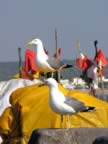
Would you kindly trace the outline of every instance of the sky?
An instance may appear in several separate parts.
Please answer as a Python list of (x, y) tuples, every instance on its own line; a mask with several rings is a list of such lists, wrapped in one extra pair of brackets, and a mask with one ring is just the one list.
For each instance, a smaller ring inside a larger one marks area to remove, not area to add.
[(79, 39), (82, 52), (87, 54), (89, 58), (93, 58), (95, 51), (93, 43), (94, 40), (98, 40), (98, 47), (102, 49), (108, 58), (108, 0), (0, 0), (0, 51), (1, 49), (0, 56), (0, 62), (7, 61), (18, 61), (18, 47), (20, 47), (22, 51), (21, 50), (22, 60), (25, 56), (25, 51), (27, 47), (25, 44), (35, 38), (41, 39), (45, 48), (49, 51), (49, 55), (52, 56), (55, 52), (55, 29), (57, 29), (58, 47), (62, 47), (62, 59), (74, 59), (78, 56), (77, 45), (76, 43)]

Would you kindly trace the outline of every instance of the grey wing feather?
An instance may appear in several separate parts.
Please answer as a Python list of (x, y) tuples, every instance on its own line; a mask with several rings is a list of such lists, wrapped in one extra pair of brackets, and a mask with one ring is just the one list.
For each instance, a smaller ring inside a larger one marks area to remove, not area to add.
[(62, 67), (66, 65), (61, 61), (56, 58), (52, 57), (50, 58), (48, 58), (47, 62), (49, 63), (52, 68), (57, 69), (58, 69)]
[(66, 98), (65, 103), (73, 108), (75, 108), (73, 109), (77, 112), (80, 112), (86, 110), (86, 107), (83, 102), (80, 101), (74, 98), (68, 96), (64, 97)]

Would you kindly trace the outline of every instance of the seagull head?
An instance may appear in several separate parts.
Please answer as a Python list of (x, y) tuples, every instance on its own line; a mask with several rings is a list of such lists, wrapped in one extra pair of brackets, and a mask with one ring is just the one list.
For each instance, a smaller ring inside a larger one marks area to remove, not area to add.
[(27, 43), (27, 45), (32, 46), (32, 45), (36, 46), (37, 45), (42, 44), (42, 41), (39, 39), (33, 39), (33, 40)]
[(57, 81), (56, 80), (52, 78), (47, 78), (49, 79), (45, 80), (45, 84), (49, 86), (50, 87), (57, 87), (58, 85)]

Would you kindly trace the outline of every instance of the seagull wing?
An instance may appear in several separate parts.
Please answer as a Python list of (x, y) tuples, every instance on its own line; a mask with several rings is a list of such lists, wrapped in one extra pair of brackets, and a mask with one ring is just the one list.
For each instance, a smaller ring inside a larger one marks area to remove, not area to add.
[(74, 98), (67, 96), (65, 96), (65, 101), (63, 102), (70, 106), (77, 112), (85, 111), (87, 108), (84, 103)]
[(71, 65), (70, 65), (63, 63), (64, 62), (58, 59), (53, 57), (49, 57), (47, 61), (52, 68), (56, 69), (69, 68), (73, 66)]
[(63, 63), (63, 62), (56, 58), (52, 57), (50, 57), (50, 59), (49, 57), (47, 61), (51, 67), (55, 69), (59, 69), (61, 67), (66, 65)]

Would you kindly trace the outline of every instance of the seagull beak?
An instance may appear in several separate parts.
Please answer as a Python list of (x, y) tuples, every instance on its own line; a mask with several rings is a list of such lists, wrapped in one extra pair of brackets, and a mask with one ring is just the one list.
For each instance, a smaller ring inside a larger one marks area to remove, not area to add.
[(25, 45), (30, 46), (32, 45), (32, 41), (29, 42)]

